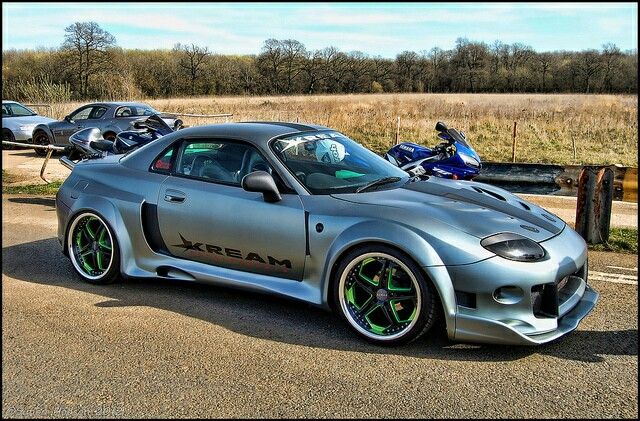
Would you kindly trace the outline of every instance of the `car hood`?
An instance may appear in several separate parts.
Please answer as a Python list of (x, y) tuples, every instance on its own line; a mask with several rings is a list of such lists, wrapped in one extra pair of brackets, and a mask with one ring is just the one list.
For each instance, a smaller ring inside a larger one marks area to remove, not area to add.
[(501, 232), (510, 232), (519, 234), (538, 242), (543, 241), (556, 235), (564, 229), (565, 223), (555, 215), (504, 190), (486, 184), (468, 181), (455, 181), (432, 177), (426, 181), (410, 182), (400, 188), (355, 194), (336, 194), (334, 198), (355, 203), (402, 209), (402, 212), (392, 213), (392, 217), (410, 225), (421, 227), (428, 232), (428, 223), (439, 222), (479, 238), (483, 238)]

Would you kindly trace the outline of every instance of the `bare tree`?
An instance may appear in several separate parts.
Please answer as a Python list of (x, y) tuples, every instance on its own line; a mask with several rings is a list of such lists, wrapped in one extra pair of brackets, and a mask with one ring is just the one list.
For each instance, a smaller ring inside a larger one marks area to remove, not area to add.
[(81, 96), (85, 99), (88, 95), (88, 89), (90, 77), (104, 70), (110, 59), (109, 49), (114, 46), (116, 41), (114, 36), (100, 27), (96, 22), (77, 22), (65, 28), (65, 40), (62, 45), (62, 49), (67, 52), (68, 56), (71, 60), (70, 65), (74, 70), (79, 82)]
[(211, 54), (208, 47), (201, 47), (194, 44), (184, 46), (178, 43), (174, 48), (174, 52), (177, 52), (180, 56), (178, 63), (180, 67), (186, 71), (189, 77), (191, 90), (191, 95), (195, 95), (195, 85), (207, 57)]
[(609, 93), (612, 91), (613, 85), (612, 81), (619, 68), (622, 55), (620, 50), (614, 43), (608, 43), (603, 45), (602, 62), (604, 73), (603, 78), (604, 86), (604, 90)]
[(536, 66), (541, 75), (542, 80), (542, 84), (541, 91), (546, 93), (546, 78), (551, 66), (553, 57), (551, 53), (545, 52), (546, 53), (541, 53), (536, 56)]
[(579, 54), (578, 65), (578, 71), (583, 77), (585, 89), (585, 93), (590, 93), (591, 89), (591, 84), (593, 80), (598, 74), (602, 67), (602, 63), (600, 59), (600, 53), (596, 50), (588, 50)]

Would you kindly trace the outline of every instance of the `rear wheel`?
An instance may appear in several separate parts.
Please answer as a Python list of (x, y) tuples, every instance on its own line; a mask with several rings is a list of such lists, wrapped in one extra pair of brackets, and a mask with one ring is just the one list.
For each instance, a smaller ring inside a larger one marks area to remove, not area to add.
[[(33, 140), (34, 144), (39, 145), (48, 145), (51, 143), (48, 135), (44, 131), (40, 130), (39, 130), (34, 133)], [(47, 150), (43, 148), (34, 148), (35, 152), (40, 156), (44, 156), (47, 154)]]
[(76, 271), (85, 281), (96, 284), (105, 284), (114, 282), (120, 274), (119, 269), (120, 260), (118, 244), (115, 235), (106, 222), (97, 214), (90, 212), (84, 212), (74, 218), (68, 231), (67, 244), (69, 256)]
[[(14, 142), (15, 142), (15, 138), (11, 130), (7, 129), (2, 129), (3, 139), (3, 141)], [(3, 144), (3, 149), (5, 149), (10, 150), (15, 148), (15, 146), (13, 145), (7, 145)]]
[(353, 330), (362, 337), (372, 342), (383, 345), (392, 345), (408, 342), (417, 338), (429, 330), (435, 321), (436, 313), (436, 303), (434, 290), (417, 265), (405, 254), (387, 246), (377, 245), (357, 249), (349, 253), (342, 261), (336, 271), (336, 277), (334, 281), (334, 306)]

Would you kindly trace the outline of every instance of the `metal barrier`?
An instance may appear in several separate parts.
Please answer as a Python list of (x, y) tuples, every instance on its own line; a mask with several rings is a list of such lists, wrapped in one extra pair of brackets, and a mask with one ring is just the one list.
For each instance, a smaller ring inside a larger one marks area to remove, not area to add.
[[(473, 180), (498, 186), (514, 193), (522, 193), (567, 196), (577, 197), (578, 193), (578, 180), (583, 167), (574, 165), (566, 166), (549, 164), (510, 163), (488, 162), (483, 162), (483, 167), (480, 174)], [(637, 202), (637, 189), (638, 173), (636, 167), (625, 167), (617, 165), (606, 166), (613, 171), (614, 178), (613, 185), (613, 199), (630, 202)]]
[(48, 151), (40, 171), (40, 178), (48, 184), (51, 182), (44, 177), (44, 172), (50, 158), (54, 150), (55, 151), (64, 151), (65, 149), (64, 147), (49, 145), (40, 145), (20, 143), (16, 142), (2, 141), (2, 145), (6, 144), (31, 149), (35, 148), (44, 149), (48, 150)]

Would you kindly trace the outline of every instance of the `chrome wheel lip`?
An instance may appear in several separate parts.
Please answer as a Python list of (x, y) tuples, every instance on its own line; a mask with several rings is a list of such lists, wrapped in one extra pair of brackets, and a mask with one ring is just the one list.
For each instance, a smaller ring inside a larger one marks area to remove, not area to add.
[(97, 219), (104, 225), (110, 241), (112, 248), (115, 247), (110, 229), (103, 219), (95, 213), (89, 212), (83, 212), (74, 219), (71, 226), (68, 231), (67, 238), (67, 248), (71, 262), (78, 273), (85, 278), (91, 280), (100, 280), (110, 271), (115, 252), (114, 249), (110, 255), (109, 262), (107, 267), (100, 275), (92, 276), (87, 274), (78, 260), (73, 249), (73, 234), (78, 223), (86, 217), (92, 217)]
[[(372, 252), (360, 255), (349, 263), (342, 273), (340, 277), (338, 289), (340, 306), (343, 313), (352, 327), (365, 336), (378, 341), (390, 341), (398, 339), (410, 332), (417, 322), (422, 310), (421, 288), (413, 272), (398, 258), (382, 252)], [(348, 275), (353, 268), (368, 258), (384, 258), (394, 262), (402, 268), (410, 278), (416, 290), (416, 313), (413, 320), (404, 328), (399, 332), (389, 335), (378, 335), (362, 327), (353, 317), (347, 305), (347, 301), (345, 295), (345, 285)]]

